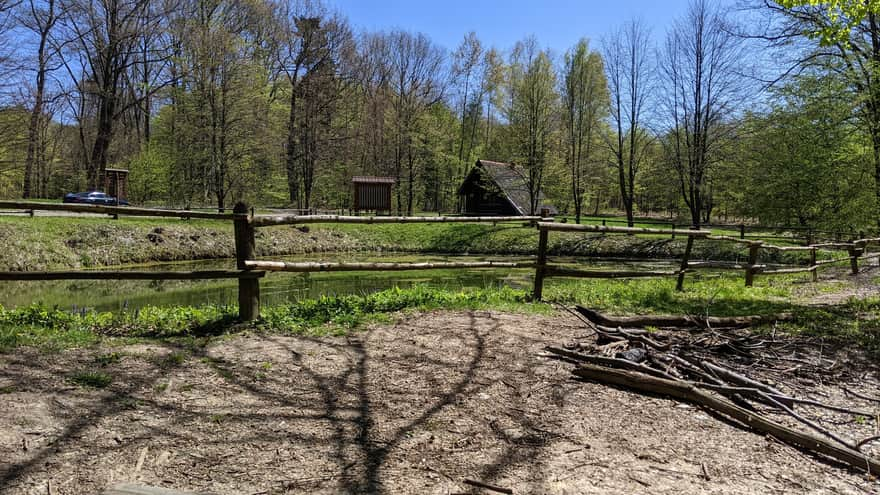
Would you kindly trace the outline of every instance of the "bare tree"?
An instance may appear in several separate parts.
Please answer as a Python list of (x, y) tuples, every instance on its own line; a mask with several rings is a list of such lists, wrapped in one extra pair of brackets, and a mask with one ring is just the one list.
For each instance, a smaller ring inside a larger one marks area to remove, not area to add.
[(12, 40), (12, 32), (16, 25), (16, 20), (14, 15), (15, 9), (20, 5), (20, 0), (0, 0), (0, 85), (7, 82), (8, 72), (11, 68), (10, 64), (14, 55), (13, 48), (15, 45)]
[(742, 55), (742, 40), (733, 34), (726, 24), (718, 7), (708, 0), (692, 0), (685, 16), (677, 21), (667, 35), (662, 70), (665, 81), (665, 105), (671, 127), (664, 141), (667, 157), (679, 177), (682, 196), (690, 211), (693, 225), (698, 228), (711, 215), (711, 200), (710, 175), (713, 164), (719, 159), (720, 148), (731, 135), (733, 128), (726, 120), (731, 117), (743, 94), (743, 84), (738, 68)]
[(27, 134), (27, 149), (22, 190), (22, 197), (26, 199), (32, 197), (32, 181), (34, 177), (34, 171), (42, 167), (41, 159), (45, 154), (45, 142), (40, 138), (45, 135), (43, 128), (49, 124), (44, 113), (47, 77), (51, 69), (50, 63), (55, 54), (50, 38), (57, 22), (59, 14), (56, 0), (28, 0), (19, 11), (18, 18), (18, 23), (36, 36), (35, 70), (32, 103)]
[(441, 101), (445, 87), (444, 67), (445, 53), (422, 33), (415, 34), (404, 31), (393, 31), (388, 36), (388, 49), (390, 73), (389, 82), (394, 102), (394, 118), (396, 145), (395, 149), (394, 168), (398, 183), (397, 192), (398, 210), (403, 211), (400, 185), (406, 171), (406, 213), (412, 215), (416, 179), (417, 137), (420, 118), (427, 108)]
[(641, 164), (649, 150), (653, 137), (644, 122), (649, 96), (652, 92), (654, 70), (649, 29), (638, 21), (632, 20), (603, 41), (603, 51), (610, 98), (611, 133), (606, 134), (606, 141), (613, 155), (621, 201), (625, 210), (629, 227), (634, 225), (634, 207), (636, 182)]
[[(152, 0), (68, 0), (64, 7), (68, 14), (63, 23), (65, 30), (64, 41), (76, 54), (69, 53), (65, 63), (69, 74), (81, 92), (86, 92), (82, 98), (91, 100), (95, 105), (94, 122), (95, 134), (88, 157), (86, 171), (88, 187), (95, 187), (108, 162), (116, 124), (120, 117), (132, 108), (142, 104), (144, 97), (160, 89), (164, 84), (155, 84), (138, 95), (131, 90), (129, 77), (134, 66), (139, 63), (154, 63), (168, 58), (169, 54), (163, 45), (144, 49), (141, 45), (146, 33), (163, 29), (163, 22), (167, 17), (167, 9), (174, 9), (174, 4), (163, 5), (160, 9)], [(78, 58), (74, 64), (71, 58)]]

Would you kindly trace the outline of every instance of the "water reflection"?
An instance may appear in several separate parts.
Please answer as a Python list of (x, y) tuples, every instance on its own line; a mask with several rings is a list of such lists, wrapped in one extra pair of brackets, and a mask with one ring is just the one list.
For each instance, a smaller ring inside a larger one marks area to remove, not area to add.
[[(79, 281), (3, 282), (0, 286), (0, 304), (9, 309), (38, 302), (62, 308), (92, 308), (110, 311), (139, 308), (143, 306), (225, 304), (235, 304), (237, 299), (237, 281), (230, 280), (177, 281)], [(419, 284), (450, 289), (508, 286), (516, 288), (530, 288), (534, 270), (473, 269), (469, 270), (437, 270), (404, 272), (329, 272), (307, 273), (271, 273), (261, 280), (261, 301), (267, 305), (282, 304), (306, 298), (314, 298), (323, 295), (364, 294), (395, 287), (404, 288)], [(291, 261), (400, 261), (413, 262), (483, 260), (528, 261), (528, 257), (492, 256), (463, 256), (409, 255), (390, 253), (325, 254), (302, 255), (280, 258)], [(202, 270), (234, 268), (234, 260), (210, 260), (193, 262), (159, 264), (135, 268), (139, 270)], [(666, 262), (627, 262), (625, 267), (617, 260), (613, 265), (619, 269), (656, 269), (660, 266), (669, 267)], [(584, 260), (565, 259), (566, 263), (587, 264)], [(607, 262), (591, 262), (590, 266), (608, 266)]]

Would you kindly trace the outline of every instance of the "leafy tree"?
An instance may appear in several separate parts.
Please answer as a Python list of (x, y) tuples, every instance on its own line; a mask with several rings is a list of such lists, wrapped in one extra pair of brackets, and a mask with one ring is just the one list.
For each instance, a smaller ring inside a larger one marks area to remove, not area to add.
[(570, 178), (572, 203), (574, 208), (576, 222), (580, 223), (588, 183), (594, 180), (597, 161), (596, 145), (601, 126), (608, 113), (608, 89), (604, 75), (602, 59), (598, 52), (591, 51), (587, 41), (582, 39), (565, 56), (563, 75), (564, 86), (562, 94), (563, 106), (563, 120), (565, 128), (566, 156)]
[(508, 86), (507, 90), (509, 100), (505, 111), (509, 124), (513, 147), (511, 151), (514, 161), (521, 164), (525, 175), (524, 181), (530, 197), (529, 214), (536, 213), (549, 158), (555, 138), (558, 97), (556, 90), (556, 78), (549, 52), (540, 49), (537, 41), (533, 36), (516, 44), (510, 58)]
[(799, 1), (784, 1), (768, 3), (766, 8), (775, 15), (777, 22), (771, 24), (769, 29), (756, 35), (780, 50), (788, 50), (792, 43), (805, 35), (819, 41), (818, 46), (809, 47), (793, 64), (800, 70), (816, 68), (842, 74), (847, 82), (846, 88), (859, 104), (854, 110), (859, 117), (870, 138), (876, 197), (874, 211), (880, 210), (880, 81), (880, 1), (837, 0), (829, 2)]
[(797, 225), (816, 228), (821, 227), (837, 230), (841, 227), (862, 228), (872, 220), (872, 188), (868, 138), (857, 130), (853, 115), (852, 101), (845, 98), (841, 81), (827, 75), (804, 75), (774, 92), (778, 102), (767, 115), (753, 115), (745, 120), (739, 176), (746, 179), (742, 184), (748, 195), (743, 206), (746, 214), (766, 224)]
[(824, 22), (814, 26), (807, 34), (812, 38), (820, 40), (822, 45), (829, 46), (840, 44), (849, 45), (852, 30), (868, 18), (880, 12), (880, 0), (779, 0), (775, 3), (795, 13), (798, 8), (811, 7), (814, 13), (824, 10)]

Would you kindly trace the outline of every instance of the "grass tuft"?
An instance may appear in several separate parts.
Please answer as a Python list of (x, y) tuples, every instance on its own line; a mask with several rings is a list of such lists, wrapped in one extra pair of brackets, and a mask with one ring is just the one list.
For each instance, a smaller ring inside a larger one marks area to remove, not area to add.
[(81, 371), (72, 375), (69, 379), (70, 382), (82, 387), (101, 389), (105, 388), (111, 384), (113, 380), (112, 376), (104, 372), (90, 371)]

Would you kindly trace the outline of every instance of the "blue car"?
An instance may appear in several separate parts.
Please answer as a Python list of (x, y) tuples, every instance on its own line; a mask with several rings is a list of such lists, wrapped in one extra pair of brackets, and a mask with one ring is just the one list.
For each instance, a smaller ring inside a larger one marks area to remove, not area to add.
[(87, 204), (107, 206), (126, 206), (130, 204), (126, 200), (122, 199), (117, 200), (117, 198), (110, 196), (103, 192), (97, 191), (90, 191), (92, 192), (69, 193), (65, 194), (62, 202), (67, 203)]

